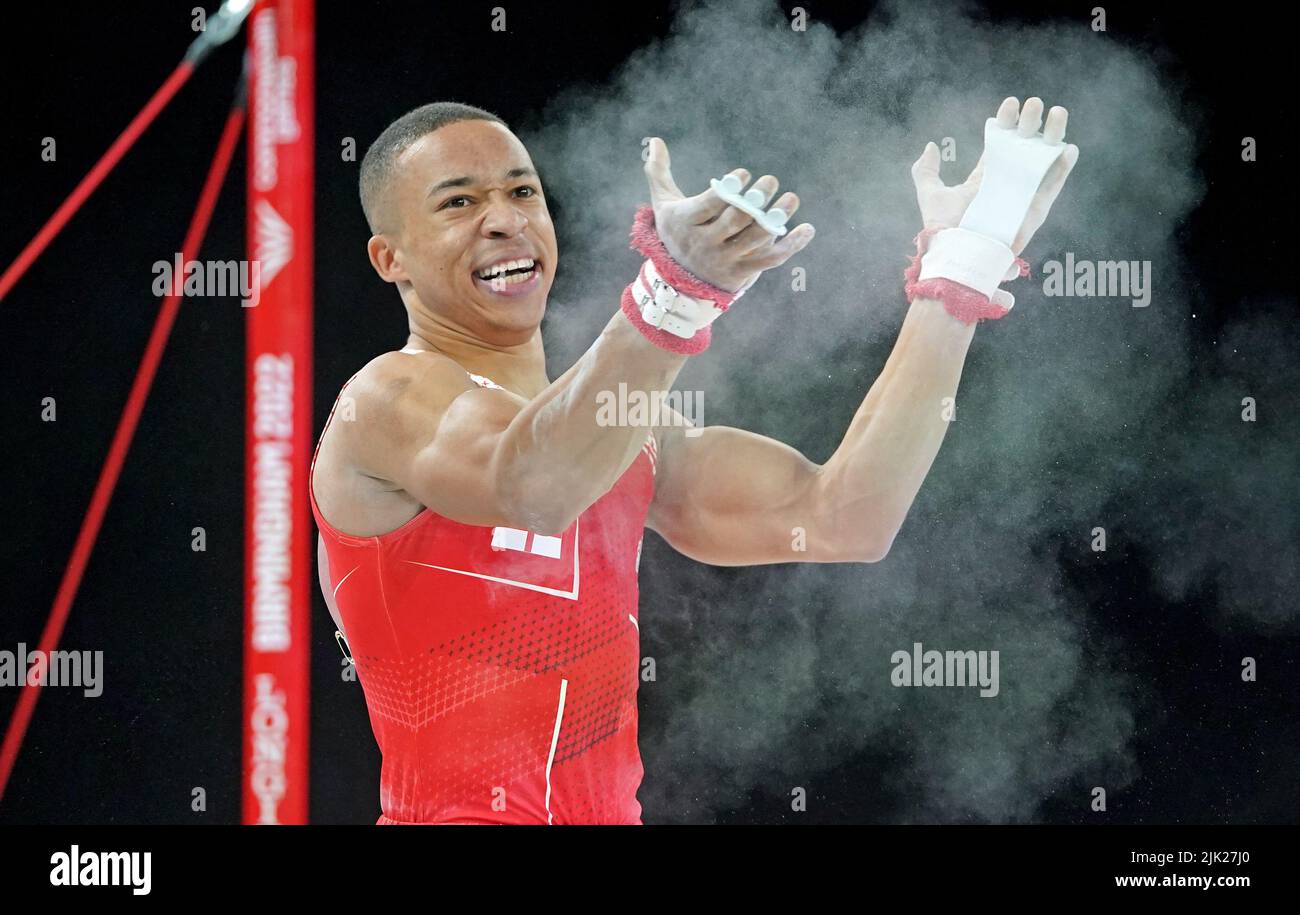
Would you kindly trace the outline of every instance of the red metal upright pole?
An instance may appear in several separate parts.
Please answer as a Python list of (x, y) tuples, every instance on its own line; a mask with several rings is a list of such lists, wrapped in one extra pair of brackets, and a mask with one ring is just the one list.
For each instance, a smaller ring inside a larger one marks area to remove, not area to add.
[(312, 447), (312, 331), (314, 11), (312, 0), (258, 0), (248, 22), (250, 57), (248, 171), (248, 255), (260, 268), (260, 302), (248, 310), (247, 369), (244, 736), (243, 741), (243, 822), (263, 824), (298, 824), (308, 822), (309, 633), (312, 534), (306, 482)]

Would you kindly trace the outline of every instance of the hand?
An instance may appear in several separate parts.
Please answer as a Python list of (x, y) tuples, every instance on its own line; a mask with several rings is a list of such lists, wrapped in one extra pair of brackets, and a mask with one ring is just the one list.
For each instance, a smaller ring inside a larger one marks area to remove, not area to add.
[[(931, 141), (912, 167), (912, 175), (925, 228), (949, 228), (958, 226), (967, 208), (978, 192), (983, 172), (984, 154), (963, 184), (953, 187), (944, 186), (939, 176), (939, 147)], [(1018, 256), (1042, 224), (1078, 158), (1078, 146), (1068, 145), (1046, 173), (1011, 247)], [(996, 115), (999, 126), (1006, 128), (1017, 127), (1021, 136), (1031, 136), (1037, 133), (1042, 122), (1043, 102), (1036, 96), (1027, 100), (1022, 111), (1016, 98), (1010, 97), (1003, 101)], [(1055, 106), (1048, 114), (1043, 136), (1049, 143), (1060, 143), (1064, 137), (1068, 116), (1066, 108)]]
[[(688, 199), (677, 186), (671, 174), (668, 150), (663, 139), (651, 138), (649, 157), (645, 165), (657, 231), (667, 250), (675, 261), (700, 278), (732, 293), (748, 288), (762, 272), (783, 263), (809, 243), (815, 234), (813, 227), (805, 223), (778, 239), (756, 224), (751, 216), (721, 200), (711, 188)], [(779, 187), (777, 178), (766, 174), (753, 184), (764, 194), (766, 208)], [(800, 207), (797, 195), (787, 192), (775, 204), (791, 216)], [(750, 173), (741, 167), (730, 172), (741, 180), (742, 188), (750, 181)]]

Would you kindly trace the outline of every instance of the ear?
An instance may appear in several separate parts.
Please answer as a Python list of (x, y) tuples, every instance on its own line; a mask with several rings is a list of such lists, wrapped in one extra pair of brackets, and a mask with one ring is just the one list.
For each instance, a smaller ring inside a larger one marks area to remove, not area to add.
[(401, 262), (400, 257), (392, 240), (384, 234), (375, 234), (368, 240), (367, 249), (370, 261), (380, 278), (386, 282), (393, 283), (408, 279)]

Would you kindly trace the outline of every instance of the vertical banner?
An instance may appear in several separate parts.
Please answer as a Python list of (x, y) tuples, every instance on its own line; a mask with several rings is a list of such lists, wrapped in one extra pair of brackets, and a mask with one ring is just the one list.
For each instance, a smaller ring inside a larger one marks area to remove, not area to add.
[(308, 821), (309, 627), (312, 541), (307, 476), (312, 446), (313, 54), (313, 0), (258, 0), (249, 20), (248, 257), (260, 283), (260, 300), (247, 311), (245, 581), (245, 664), (243, 718), (243, 823), (298, 824)]

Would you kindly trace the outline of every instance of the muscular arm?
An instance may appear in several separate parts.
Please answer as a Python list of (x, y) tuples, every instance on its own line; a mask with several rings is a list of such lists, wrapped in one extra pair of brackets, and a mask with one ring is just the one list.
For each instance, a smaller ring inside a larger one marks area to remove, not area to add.
[[(555, 535), (569, 527), (579, 514), (609, 490), (635, 458), (650, 432), (650, 422), (599, 426), (599, 395), (617, 391), (621, 383), (634, 392), (668, 391), (687, 357), (653, 345), (621, 312), (616, 312), (597, 340), (573, 367), (529, 402), (504, 391), (478, 389), (461, 367), (441, 356), (389, 354), (370, 364), (356, 383), (356, 421), (339, 434), (347, 479), (371, 491), (390, 492), (406, 506), (411, 499), (455, 521), (480, 526), (506, 526)], [(811, 226), (800, 226), (777, 242), (748, 215), (729, 206), (712, 188), (687, 199), (672, 179), (666, 145), (656, 137), (646, 163), (657, 234), (678, 265), (725, 291), (747, 290), (761, 272), (783, 263), (812, 240)], [(774, 176), (763, 176), (754, 185), (766, 200), (775, 195), (778, 184)], [(798, 208), (798, 196), (788, 192), (776, 202), (789, 215)], [(747, 182), (748, 171), (737, 169), (730, 173)]]
[[(679, 550), (700, 560), (720, 565), (807, 561), (878, 561), (887, 553), (941, 445), (946, 429), (944, 398), (954, 397), (975, 325), (952, 318), (941, 302), (918, 295), (911, 304), (895, 347), (831, 458), (820, 467), (778, 442), (730, 429), (706, 429), (696, 438), (685, 437), (680, 429), (664, 430), (656, 495), (648, 523)], [(1069, 112), (1059, 106), (1052, 109), (1041, 137), (1043, 101), (1031, 97), (1022, 108), (1013, 96), (1004, 100), (985, 130), (1000, 150), (993, 159), (995, 169), (1022, 155), (1001, 171), (1015, 175), (1047, 147), (1060, 146), (1025, 211), (1018, 210), (1012, 197), (993, 195), (981, 218), (1002, 229), (1019, 225), (1010, 241), (1010, 254), (1018, 254), (1042, 224), (1078, 158), (1078, 147), (1062, 144)], [(963, 184), (947, 188), (939, 178), (939, 147), (930, 142), (912, 170), (924, 226), (937, 230), (958, 226), (981, 187), (984, 156)], [(970, 268), (958, 257), (940, 266), (946, 271)], [(803, 530), (804, 551), (798, 551), (798, 528)], [(1024, 159), (1029, 145), (1037, 151)]]
[(560, 534), (587, 507), (607, 491), (636, 456), (646, 438), (649, 426), (600, 426), (597, 422), (598, 392), (616, 390), (620, 382), (634, 389), (653, 390), (670, 388), (686, 357), (655, 348), (620, 314), (615, 314), (591, 348), (566, 372), (530, 402), (503, 390), (478, 388), (458, 365), (443, 356), (390, 354), (377, 360), (353, 383), (357, 422), (342, 423), (343, 449), (358, 472), (406, 493), (437, 513), (466, 524), (516, 527), (546, 534)]
[(704, 428), (698, 436), (686, 436), (680, 425), (660, 429), (660, 471), (648, 524), (684, 555), (715, 565), (742, 565), (787, 562), (874, 562), (886, 555), (940, 447), (948, 424), (943, 418), (943, 398), (954, 397), (974, 327), (955, 320), (938, 302), (918, 298), (910, 307), (893, 352), (856, 413), (839, 447), (824, 465), (817, 465), (789, 446), (755, 434), (724, 427)]

